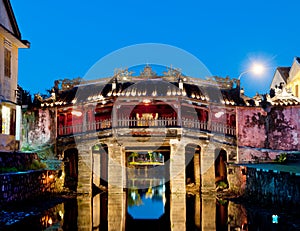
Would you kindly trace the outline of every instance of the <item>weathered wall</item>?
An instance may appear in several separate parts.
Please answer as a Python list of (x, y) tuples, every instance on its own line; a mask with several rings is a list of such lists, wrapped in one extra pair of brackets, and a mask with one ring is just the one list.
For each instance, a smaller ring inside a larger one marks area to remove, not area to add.
[(34, 147), (42, 145), (42, 144), (51, 143), (55, 140), (56, 136), (56, 132), (55, 123), (56, 125), (55, 111), (50, 109), (45, 110), (40, 109), (38, 110), (29, 111), (23, 114), (23, 133), (22, 142), (23, 146), (27, 144), (32, 146)]
[(32, 151), (37, 152), (40, 158), (45, 159), (55, 159), (56, 130), (56, 126), (55, 109), (51, 108), (50, 109), (42, 110), (43, 109), (28, 111), (24, 113), (23, 112), (22, 125), (21, 151)]
[(272, 149), (289, 150), (300, 150), (300, 106), (296, 107), (287, 107), (283, 109), (282, 107), (277, 107), (271, 111), (270, 116), (268, 138), (269, 147)]
[(238, 154), (239, 160), (240, 162), (260, 160), (263, 161), (274, 160), (281, 152), (290, 151), (295, 151), (300, 150), (300, 106), (276, 106), (267, 114), (262, 108), (238, 107), (237, 110), (237, 128), (238, 132), (237, 136), (239, 149)]
[(240, 146), (244, 146), (262, 148), (265, 146), (266, 135), (265, 118), (263, 115), (264, 113), (263, 109), (259, 108), (242, 107), (238, 107), (237, 110), (237, 117), (238, 145)]

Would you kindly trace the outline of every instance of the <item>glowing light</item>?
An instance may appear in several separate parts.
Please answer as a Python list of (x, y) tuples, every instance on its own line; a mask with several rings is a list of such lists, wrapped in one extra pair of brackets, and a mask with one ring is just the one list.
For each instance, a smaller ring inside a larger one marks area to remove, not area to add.
[(82, 112), (74, 110), (74, 111), (71, 112), (71, 114), (78, 117), (82, 116)]
[(220, 118), (223, 114), (224, 116), (224, 112), (217, 112), (215, 115), (216, 118)]
[(48, 221), (48, 224), (51, 225), (52, 225), (53, 222), (51, 216)]
[(257, 62), (253, 62), (253, 63), (249, 69), (241, 73), (238, 78), (240, 80), (243, 75), (251, 72), (252, 73), (256, 75), (262, 75), (265, 71), (266, 68), (265, 67), (263, 64)]
[(152, 102), (151, 101), (150, 99), (145, 99), (144, 98), (143, 103), (147, 105)]
[(274, 214), (272, 216), (272, 223), (274, 224), (278, 224), (278, 222), (279, 216)]

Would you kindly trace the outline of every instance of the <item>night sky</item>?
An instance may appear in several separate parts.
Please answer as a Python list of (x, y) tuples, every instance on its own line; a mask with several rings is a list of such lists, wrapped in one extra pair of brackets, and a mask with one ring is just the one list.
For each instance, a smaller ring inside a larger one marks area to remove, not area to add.
[[(23, 38), (31, 42), (31, 49), (21, 49), (19, 55), (19, 85), (31, 93), (45, 93), (47, 89), (51, 89), (56, 79), (83, 77), (96, 62), (105, 56), (119, 49), (137, 44), (150, 43), (166, 44), (183, 50), (193, 55), (203, 63), (212, 75), (235, 78), (244, 71), (249, 69), (249, 65), (254, 61), (263, 62), (269, 69), (260, 77), (247, 74), (242, 77), (241, 84), (245, 89), (246, 95), (253, 96), (256, 92), (267, 93), (276, 68), (280, 66), (291, 66), (295, 56), (300, 56), (300, 49), (299, 42), (300, 34), (298, 17), (300, 6), (300, 1), (296, 0), (284, 1), (263, 1), (259, 0), (245, 1), (171, 1), (167, 0), (161, 1), (156, 0), (148, 1), (110, 1), (90, 0), (86, 1), (72, 0), (50, 0), (36, 1), (10, 0)], [(126, 68), (126, 66), (115, 66), (115, 68)]]

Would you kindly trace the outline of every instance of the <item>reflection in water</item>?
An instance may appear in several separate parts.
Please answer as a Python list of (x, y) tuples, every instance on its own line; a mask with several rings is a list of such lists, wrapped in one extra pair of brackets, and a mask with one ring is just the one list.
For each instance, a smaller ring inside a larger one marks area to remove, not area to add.
[(148, 189), (140, 189), (134, 188), (128, 189), (127, 198), (127, 212), (131, 215), (133, 219), (159, 219), (165, 212), (164, 206), (166, 201), (165, 194), (165, 185), (163, 184), (156, 187), (149, 186)]
[[(248, 230), (250, 231), (269, 230), (273, 231), (278, 230), (297, 230), (289, 223), (282, 217), (272, 216), (272, 213), (264, 212), (260, 210), (246, 209), (243, 205), (220, 199), (218, 200), (213, 196), (194, 194), (181, 195), (170, 194), (168, 183), (142, 190), (131, 189), (122, 194), (114, 195), (110, 195), (106, 193), (101, 193), (96, 195), (92, 198), (87, 196), (81, 196), (75, 199), (70, 199), (43, 212), (41, 216), (29, 217), (18, 223), (10, 227), (6, 230), (50, 230), (65, 231), (88, 230), (86, 231), (97, 230), (101, 231), (110, 230), (152, 230), (156, 231), (163, 230), (169, 231), (180, 230), (224, 231)], [(185, 205), (181, 205), (184, 199)]]
[[(126, 222), (126, 230), (132, 230), (136, 229), (145, 230), (153, 230), (157, 231), (162, 230), (170, 230), (169, 207), (169, 199), (167, 199), (167, 195), (169, 195), (169, 184), (165, 184), (163, 179), (155, 179), (156, 182), (150, 181), (136, 182), (134, 183), (139, 185), (144, 184), (148, 185), (143, 189), (134, 187), (127, 189), (127, 199)], [(130, 185), (133, 185), (132, 182), (129, 182)]]

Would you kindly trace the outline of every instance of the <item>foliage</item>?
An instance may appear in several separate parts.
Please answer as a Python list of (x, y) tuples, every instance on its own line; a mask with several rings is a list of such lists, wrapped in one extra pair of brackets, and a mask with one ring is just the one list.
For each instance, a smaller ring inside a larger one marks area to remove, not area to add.
[(3, 173), (19, 172), (17, 171), (19, 170), (15, 167), (0, 167), (0, 174)]
[(33, 160), (31, 164), (28, 166), (9, 167), (0, 167), (0, 174), (3, 173), (10, 173), (24, 171), (35, 170), (39, 170), (47, 168), (47, 165), (44, 163), (38, 160)]
[(47, 167), (46, 164), (37, 160), (33, 160), (30, 166), (29, 165), (29, 170), (34, 170), (45, 169)]
[(278, 156), (277, 157), (275, 160), (276, 162), (281, 163), (285, 163), (287, 160), (287, 153), (282, 153)]
[(50, 144), (45, 144), (34, 147), (32, 145), (28, 144), (24, 144), (21, 149), (21, 151), (26, 152), (33, 152), (37, 153), (38, 157), (42, 160), (53, 159), (55, 158), (54, 145)]
[(218, 199), (218, 203), (221, 205), (225, 205), (228, 204), (228, 200), (220, 199)]
[[(127, 199), (128, 206), (132, 207), (133, 206), (138, 206), (144, 203), (142, 202), (141, 197), (139, 193), (138, 189), (134, 188), (132, 188), (128, 190), (128, 194)], [(134, 195), (135, 195), (135, 198), (131, 196)]]
[(220, 188), (224, 188), (222, 189), (228, 188), (228, 186), (227, 182), (223, 181), (220, 181), (216, 183), (216, 186)]

